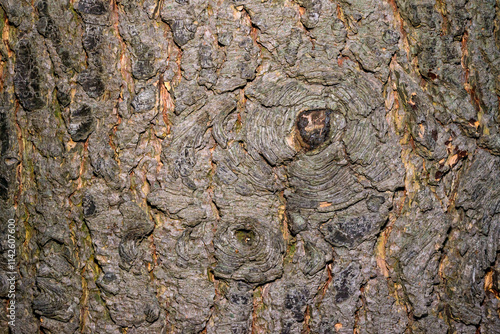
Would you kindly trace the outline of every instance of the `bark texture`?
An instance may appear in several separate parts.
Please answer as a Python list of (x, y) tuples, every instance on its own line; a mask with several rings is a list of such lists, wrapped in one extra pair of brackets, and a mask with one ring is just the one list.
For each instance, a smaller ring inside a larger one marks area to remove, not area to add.
[[(498, 274), (500, 270), (500, 0), (4, 0), (0, 0), (0, 95), (0, 170), (1, 236), (7, 235), (7, 219), (17, 221), (17, 324), (9, 328), (7, 314), (0, 311), (0, 333), (232, 333), (433, 333), (487, 334), (500, 333)], [(0, 294), (2, 305), (8, 305), (7, 238), (1, 237)]]

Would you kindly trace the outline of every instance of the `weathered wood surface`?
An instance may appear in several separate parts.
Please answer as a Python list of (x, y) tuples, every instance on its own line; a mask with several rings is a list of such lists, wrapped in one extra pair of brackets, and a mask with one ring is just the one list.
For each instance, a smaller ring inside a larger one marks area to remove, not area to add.
[[(498, 276), (500, 221), (500, 1), (490, 0), (110, 0), (0, 0), (0, 53), (0, 192), (2, 235), (6, 234), (7, 219), (15, 218), (17, 225), (18, 274), (16, 324), (11, 333), (433, 333), (500, 333)], [(0, 297), (7, 306), (7, 270), (5, 257), (0, 263)], [(0, 333), (9, 333), (6, 314), (0, 311)], [(6, 255), (6, 238), (1, 238), (0, 247)]]

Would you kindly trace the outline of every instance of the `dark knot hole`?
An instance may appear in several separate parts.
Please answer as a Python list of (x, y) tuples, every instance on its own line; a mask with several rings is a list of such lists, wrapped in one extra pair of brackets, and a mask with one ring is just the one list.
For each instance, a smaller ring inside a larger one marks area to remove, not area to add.
[(255, 232), (251, 230), (245, 229), (239, 229), (235, 231), (235, 235), (238, 241), (242, 244), (248, 246), (252, 246), (255, 241)]
[(309, 110), (300, 112), (297, 119), (297, 129), (300, 136), (301, 144), (305, 149), (310, 150), (314, 149), (324, 143), (328, 139), (330, 131), (330, 118), (331, 110), (327, 109), (318, 109), (314, 110)]

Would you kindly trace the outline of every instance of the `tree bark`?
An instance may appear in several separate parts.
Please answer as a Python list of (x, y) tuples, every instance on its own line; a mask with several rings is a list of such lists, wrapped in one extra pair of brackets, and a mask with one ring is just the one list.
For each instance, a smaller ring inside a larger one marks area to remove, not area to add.
[(0, 312), (0, 333), (319, 333), (500, 333), (499, 285), (500, 257), (500, 0), (81, 0), (0, 0), (0, 95), (0, 232), (0, 296), (5, 312)]

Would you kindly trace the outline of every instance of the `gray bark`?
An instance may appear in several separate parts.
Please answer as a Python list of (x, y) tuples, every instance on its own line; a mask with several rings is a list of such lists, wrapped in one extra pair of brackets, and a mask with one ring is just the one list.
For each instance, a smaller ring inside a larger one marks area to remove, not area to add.
[(0, 333), (464, 333), (500, 333), (498, 274), (500, 270), (500, 4), (499, 0), (81, 0), (0, 0), (0, 95), (0, 224), (0, 298), (6, 309), (9, 304), (8, 219), (16, 220), (16, 322), (9, 326), (8, 312), (0, 312)]

